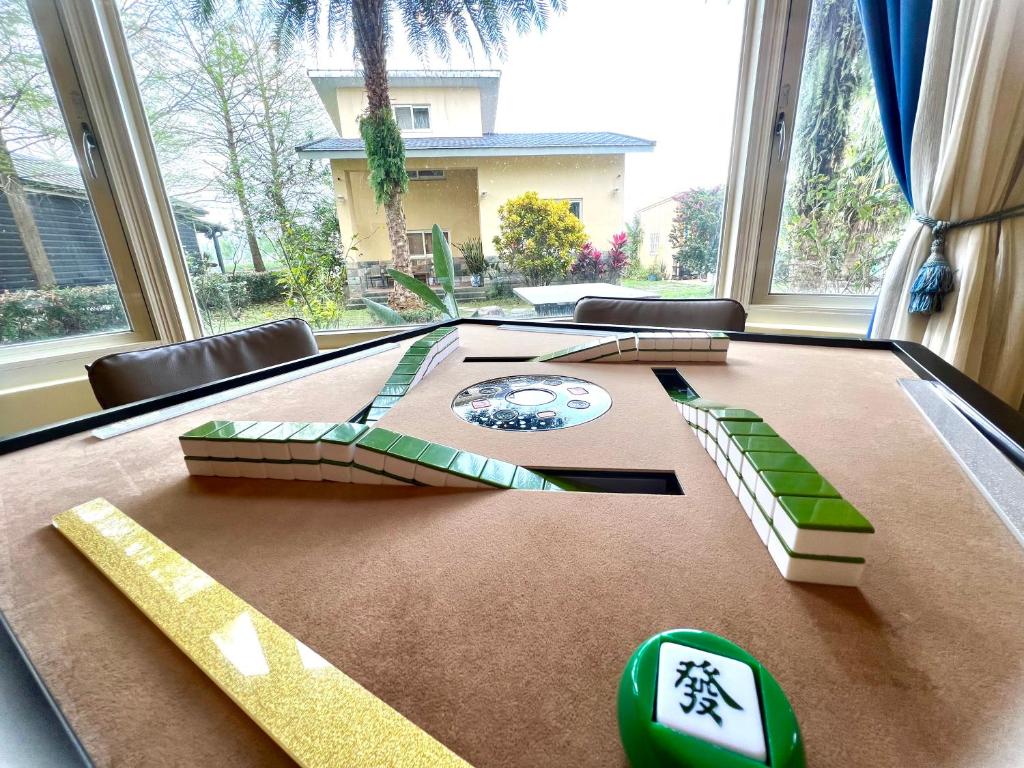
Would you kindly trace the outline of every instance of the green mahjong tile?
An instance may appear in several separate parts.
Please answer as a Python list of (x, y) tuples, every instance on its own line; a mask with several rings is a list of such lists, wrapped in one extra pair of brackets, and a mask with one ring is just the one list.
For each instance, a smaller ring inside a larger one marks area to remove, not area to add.
[(779, 504), (798, 528), (837, 531), (855, 533), (873, 533), (874, 529), (870, 522), (851, 504), (845, 500), (837, 498), (822, 498), (783, 496), (778, 499)]
[(383, 428), (371, 428), (358, 440), (358, 446), (379, 453), (385, 453), (402, 435)]
[(745, 454), (747, 460), (758, 472), (771, 471), (804, 472), (812, 472), (816, 471), (810, 463), (797, 453), (782, 453), (754, 451)]
[(372, 405), (375, 407), (390, 408), (397, 404), (402, 398), (398, 396), (388, 396), (378, 395), (373, 401)]
[(744, 453), (753, 451), (757, 451), (781, 453), (796, 453), (790, 444), (781, 438), (776, 436), (738, 435), (733, 438), (734, 441)]
[(405, 395), (409, 389), (409, 385), (389, 384), (385, 384), (381, 389), (379, 394), (382, 396), (395, 396), (400, 397)]
[(480, 478), (480, 474), (487, 462), (486, 458), (475, 454), (463, 451), (460, 451), (448, 468), (448, 472), (469, 479), (475, 480)]
[(791, 550), (784, 540), (775, 532), (773, 527), (772, 534), (784, 550), (789, 557), (793, 558), (844, 563), (860, 564), (866, 562), (865, 558), (857, 557), (851, 557), (831, 555), (820, 555), (797, 552)]
[(408, 385), (412, 384), (414, 377), (412, 374), (392, 374), (386, 382), (386, 384)]
[(258, 439), (262, 442), (283, 442), (288, 440), (294, 434), (309, 425), (303, 423), (285, 422), (262, 434)]
[(325, 423), (311, 423), (289, 436), (289, 442), (294, 442), (309, 443), (318, 442), (324, 435), (338, 426), (337, 424)]
[(394, 369), (393, 374), (400, 375), (415, 375), (419, 370), (420, 366), (415, 364), (400, 364)]
[(712, 338), (729, 338), (728, 334), (720, 331), (713, 331), (708, 334)]
[(421, 350), (410, 350), (404, 354), (399, 364), (407, 364), (418, 365), (426, 359), (427, 353)]
[(392, 445), (387, 449), (387, 453), (393, 456), (411, 461), (416, 461), (419, 457), (430, 444), (426, 441), (418, 438), (403, 435)]
[(502, 461), (494, 458), (489, 458), (479, 477), (480, 481), (499, 488), (510, 488), (517, 469), (517, 465)]
[(224, 426), (217, 430), (206, 435), (204, 439), (215, 440), (227, 440), (234, 439), (236, 435), (257, 423), (253, 421), (230, 421)]
[(425, 339), (421, 339), (413, 343), (410, 347), (411, 350), (423, 350), (424, 352), (429, 351), (432, 346), (433, 346), (433, 342)]
[(256, 422), (251, 426), (235, 435), (234, 440), (258, 440), (265, 434), (279, 427), (280, 422)]
[(524, 467), (518, 467), (513, 478), (511, 486), (513, 489), (528, 490), (543, 490), (545, 485), (545, 477)]
[(728, 407), (707, 408), (710, 416), (717, 421), (729, 420), (734, 421), (748, 421), (753, 422), (764, 421), (755, 413), (747, 409)]
[(348, 445), (354, 442), (368, 430), (367, 426), (363, 424), (353, 423), (343, 423), (338, 425), (326, 433), (321, 438), (322, 441), (336, 444)]
[(366, 417), (368, 421), (377, 421), (387, 414), (391, 407), (372, 406), (369, 410)]
[(443, 470), (447, 470), (460, 451), (456, 449), (437, 444), (430, 444), (417, 459), (418, 464), (428, 467)]
[(770, 437), (778, 437), (777, 432), (765, 422), (761, 421), (734, 421), (724, 420), (718, 422), (719, 429), (724, 431), (728, 436), (749, 435), (754, 435)]
[(823, 477), (817, 473), (767, 471), (762, 474), (762, 479), (773, 496), (793, 496), (827, 498), (839, 498), (839, 492)]
[(231, 424), (231, 421), (223, 420), (213, 420), (205, 423), (181, 435), (181, 438), (188, 439), (199, 439), (207, 437), (212, 433), (217, 431)]

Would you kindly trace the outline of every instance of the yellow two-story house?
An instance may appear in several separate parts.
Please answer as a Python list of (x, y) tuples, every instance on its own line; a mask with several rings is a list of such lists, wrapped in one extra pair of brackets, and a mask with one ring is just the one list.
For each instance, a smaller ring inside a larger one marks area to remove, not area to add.
[[(509, 199), (531, 190), (543, 198), (566, 200), (598, 247), (624, 228), (625, 153), (652, 150), (655, 142), (612, 132), (542, 133), (495, 133), (500, 70), (445, 70), (441, 71), (393, 71), (389, 77), (391, 102), (405, 142), (410, 182), (404, 201), (413, 271), (428, 273), (431, 250), (430, 230), (436, 222), (454, 244), (480, 237), (487, 255), (493, 254), (492, 238), (498, 233), (499, 207)], [(339, 135), (321, 139), (297, 147), (300, 156), (330, 160), (339, 221), (345, 243), (358, 238), (361, 262), (387, 262), (391, 257), (383, 208), (375, 203), (368, 181), (366, 155), (356, 122), (367, 106), (361, 71), (312, 71), (310, 78)]]

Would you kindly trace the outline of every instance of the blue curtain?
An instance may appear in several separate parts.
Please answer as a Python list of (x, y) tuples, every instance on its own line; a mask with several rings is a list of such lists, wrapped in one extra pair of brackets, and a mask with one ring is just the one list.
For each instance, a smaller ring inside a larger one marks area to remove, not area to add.
[(933, 0), (858, 0), (861, 18), (865, 31), (870, 60), (886, 143), (897, 180), (910, 206), (914, 205), (910, 179), (911, 142), (917, 110), (931, 9)]

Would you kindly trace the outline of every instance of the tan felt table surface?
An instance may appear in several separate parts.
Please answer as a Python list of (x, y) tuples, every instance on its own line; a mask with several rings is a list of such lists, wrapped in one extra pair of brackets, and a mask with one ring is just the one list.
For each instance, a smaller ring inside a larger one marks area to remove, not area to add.
[[(54, 514), (101, 495), (469, 761), (479, 766), (624, 766), (614, 713), (618, 678), (631, 651), (651, 633), (690, 626), (722, 634), (759, 658), (785, 688), (802, 726), (811, 766), (1021, 766), (1024, 750), (1024, 554), (897, 384), (913, 374), (890, 352), (733, 342), (727, 365), (685, 364), (678, 368), (701, 395), (755, 409), (876, 524), (875, 548), (860, 589), (795, 584), (783, 580), (724, 481), (646, 365), (462, 363), (463, 356), (536, 354), (579, 343), (576, 337), (462, 326), (462, 346), (380, 422), (382, 426), (526, 465), (675, 470), (685, 491), (684, 497), (415, 489), (187, 476), (176, 436), (210, 418), (342, 421), (369, 401), (402, 353), (395, 350), (102, 442), (84, 433), (0, 458), (0, 605), (90, 755), (100, 765), (280, 765), (289, 759), (48, 524)], [(597, 421), (566, 430), (518, 435), (490, 431), (459, 421), (448, 407), (460, 388), (494, 376), (537, 371), (576, 375), (607, 388), (614, 407)]]

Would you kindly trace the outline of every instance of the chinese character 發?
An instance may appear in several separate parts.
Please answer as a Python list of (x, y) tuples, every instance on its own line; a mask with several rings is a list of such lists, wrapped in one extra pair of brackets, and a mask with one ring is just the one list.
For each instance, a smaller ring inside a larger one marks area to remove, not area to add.
[(697, 715), (709, 715), (721, 727), (723, 721), (717, 710), (719, 698), (732, 708), (738, 710), (743, 709), (724, 689), (718, 679), (719, 670), (706, 660), (699, 664), (693, 661), (681, 661), (678, 671), (679, 676), (674, 687), (684, 686), (683, 700), (680, 705), (684, 713), (689, 714), (699, 704)]

